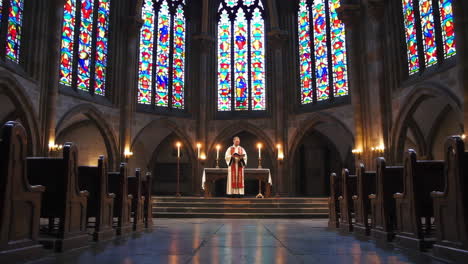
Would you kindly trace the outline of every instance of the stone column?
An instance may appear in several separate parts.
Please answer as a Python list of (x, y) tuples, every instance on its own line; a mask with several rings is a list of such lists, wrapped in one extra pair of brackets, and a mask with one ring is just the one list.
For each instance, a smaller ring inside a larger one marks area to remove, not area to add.
[(363, 84), (362, 50), (363, 44), (362, 40), (363, 36), (361, 28), (361, 6), (357, 4), (342, 4), (338, 11), (339, 18), (342, 20), (345, 25), (348, 57), (348, 74), (350, 91), (354, 114), (355, 132), (355, 148), (364, 150), (368, 145), (365, 136), (365, 127), (364, 116), (366, 101), (364, 96), (365, 90), (365, 86)]
[(453, 0), (453, 5), (455, 25), (455, 33), (457, 53), (457, 66), (459, 70), (459, 81), (461, 94), (463, 95), (464, 101), (464, 118), (463, 122), (464, 126), (464, 133), (467, 134), (468, 126), (468, 1), (464, 0)]
[(367, 71), (367, 103), (370, 111), (364, 113), (368, 122), (367, 137), (370, 145), (366, 149), (369, 154), (365, 163), (368, 169), (375, 170), (375, 158), (379, 156), (385, 156), (385, 152), (373, 152), (368, 149), (370, 148), (382, 145), (387, 149), (390, 147), (389, 135), (389, 131), (391, 127), (391, 112), (386, 106), (391, 105), (391, 92), (385, 84), (385, 50), (386, 30), (384, 17), (385, 17), (384, 0), (368, 0), (367, 12), (369, 19), (369, 25), (370, 29), (366, 37), (367, 43), (367, 56), (366, 61)]
[[(275, 127), (275, 144), (281, 144), (283, 152), (288, 149), (287, 126), (287, 115), (286, 106), (288, 102), (286, 95), (289, 94), (283, 90), (286, 89), (284, 73), (285, 71), (284, 66), (283, 51), (287, 40), (288, 34), (287, 32), (278, 28), (271, 30), (268, 34), (268, 43), (272, 49), (272, 57), (273, 63), (269, 64), (274, 67), (268, 72), (272, 72), (272, 80), (270, 89), (271, 93), (270, 98), (273, 98), (271, 107), (272, 109), (273, 122)], [(287, 172), (288, 157), (287, 156), (282, 160), (277, 160), (278, 149), (275, 150), (273, 159), (276, 160), (275, 167), (276, 175), (273, 175), (273, 193), (275, 196), (286, 195), (287, 191), (284, 185), (285, 181), (284, 178)]]
[(120, 139), (119, 137), (120, 145), (119, 149), (120, 153), (120, 160), (125, 160), (124, 154), (126, 150), (130, 150), (132, 142), (132, 130), (134, 126), (134, 122), (137, 102), (137, 86), (138, 72), (139, 38), (140, 30), (143, 22), (139, 14), (140, 10), (136, 10), (133, 16), (123, 18), (124, 26), (126, 23), (126, 36), (121, 43), (125, 43), (126, 51), (124, 62), (124, 66), (122, 70), (124, 74), (125, 78), (122, 78), (122, 85), (115, 84), (116, 91), (118, 91), (120, 96)]
[(48, 62), (41, 83), (43, 86), (41, 90), (40, 107), (41, 131), (43, 136), (40, 149), (39, 154), (44, 155), (48, 155), (48, 149), (49, 141), (55, 143), (55, 136), (57, 112), (57, 104), (59, 89), (59, 73), (60, 65), (61, 35), (63, 16), (63, 8), (66, 1), (64, 0), (50, 0), (48, 19), (48, 26), (47, 51), (48, 55), (47, 58)]
[[(208, 59), (215, 44), (215, 39), (206, 33), (202, 33), (194, 36), (194, 40), (196, 41), (200, 58), (200, 62), (198, 71), (199, 77), (199, 93), (196, 97), (198, 100), (198, 104), (195, 111), (197, 119), (198, 120), (196, 138), (202, 145), (203, 152), (209, 153), (208, 144), (208, 123), (210, 110), (209, 103), (209, 90), (210, 84), (208, 76), (210, 76)], [(201, 196), (201, 187), (202, 167), (198, 161), (197, 173), (195, 176), (195, 196)]]

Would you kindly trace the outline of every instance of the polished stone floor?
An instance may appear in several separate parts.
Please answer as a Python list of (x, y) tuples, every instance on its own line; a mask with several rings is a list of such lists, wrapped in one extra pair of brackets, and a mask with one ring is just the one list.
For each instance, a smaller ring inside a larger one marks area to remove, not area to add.
[(414, 252), (405, 252), (398, 249), (388, 248), (379, 248), (372, 242), (356, 240), (353, 236), (345, 236), (326, 229), (326, 220), (266, 220), (258, 219), (254, 220), (182, 219), (155, 219), (155, 224), (153, 232), (144, 233), (113, 241), (94, 245), (90, 247), (63, 254), (48, 257), (32, 263), (37, 264), (65, 263), (70, 264), (127, 264), (188, 263), (202, 264), (217, 263), (246, 263), (250, 264), (263, 263), (398, 263), (438, 263), (426, 255)]

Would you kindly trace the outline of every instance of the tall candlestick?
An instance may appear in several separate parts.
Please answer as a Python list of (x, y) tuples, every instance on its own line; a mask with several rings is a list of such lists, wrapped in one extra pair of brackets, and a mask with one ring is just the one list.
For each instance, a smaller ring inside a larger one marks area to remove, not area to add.
[(261, 156), (261, 152), (262, 144), (260, 143), (259, 142), (257, 146), (259, 151), (259, 156), (258, 157), (260, 160)]
[(180, 158), (180, 153), (181, 143), (179, 142), (176, 143), (177, 149), (178, 152), (177, 153), (177, 158)]
[(197, 146), (197, 156), (200, 160), (201, 155), (200, 157), (201, 147), (201, 143), (198, 143)]
[(219, 159), (219, 157), (220, 145), (218, 145), (216, 146), (217, 152), (216, 160), (217, 159)]

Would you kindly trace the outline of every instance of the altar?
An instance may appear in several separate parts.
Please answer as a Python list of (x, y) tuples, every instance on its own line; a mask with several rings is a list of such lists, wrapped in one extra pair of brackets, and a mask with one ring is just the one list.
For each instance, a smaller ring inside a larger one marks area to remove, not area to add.
[[(205, 197), (212, 197), (213, 193), (213, 189), (216, 181), (227, 178), (228, 172), (228, 168), (207, 168), (203, 170), (202, 183), (202, 188), (205, 193)], [(265, 197), (271, 197), (271, 190), (272, 184), (271, 173), (269, 169), (257, 168), (245, 168), (244, 171), (245, 179), (255, 179), (265, 184), (266, 188), (262, 191)]]

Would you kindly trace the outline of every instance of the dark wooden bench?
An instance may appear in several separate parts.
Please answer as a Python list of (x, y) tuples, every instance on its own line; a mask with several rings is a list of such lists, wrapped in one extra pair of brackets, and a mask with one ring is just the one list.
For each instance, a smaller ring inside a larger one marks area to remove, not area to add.
[(145, 178), (143, 182), (143, 196), (145, 197), (144, 208), (144, 223), (146, 228), (152, 228), (153, 224), (152, 205), (152, 198), (151, 194), (152, 190), (152, 174), (149, 172), (147, 172)]
[(353, 232), (353, 214), (354, 210), (353, 207), (352, 196), (356, 194), (356, 182), (357, 178), (356, 175), (350, 175), (348, 169), (343, 169), (342, 172), (341, 183), (342, 191), (342, 195), (338, 198), (340, 206), (340, 224), (339, 229), (346, 232)]
[[(87, 227), (93, 227), (94, 229), (92, 235), (94, 241), (109, 240), (115, 236), (115, 231), (112, 226), (113, 222), (114, 198), (116, 196), (108, 191), (108, 176), (106, 166), (106, 161), (104, 156), (100, 156), (98, 160), (98, 167), (85, 166), (81, 166), (78, 168), (80, 189), (86, 189), (89, 193), (87, 211)], [(91, 222), (93, 218), (95, 222)]]
[[(30, 182), (35, 185), (42, 185), (46, 187), (42, 200), (41, 213), (41, 218), (48, 218), (48, 228), (41, 229), (41, 242), (47, 247), (53, 248), (59, 252), (86, 246), (89, 240), (86, 230), (86, 222), (87, 200), (88, 192), (80, 190), (78, 185), (77, 168), (78, 153), (77, 148), (73, 143), (66, 143), (63, 148), (63, 158), (56, 158), (40, 157), (27, 159), (27, 171)], [(56, 219), (58, 222), (57, 226), (55, 223)]]
[(140, 169), (136, 169), (135, 176), (128, 176), (128, 193), (133, 197), (131, 205), (131, 213), (133, 221), (132, 224), (133, 231), (142, 231), (144, 227), (144, 208), (145, 198), (142, 194), (142, 178)]
[(453, 136), (448, 139), (445, 145), (445, 161), (444, 178), (445, 184), (444, 188), (430, 193), (433, 199), (436, 233), (436, 242), (433, 248), (433, 254), (437, 257), (460, 263), (468, 263), (468, 154), (465, 150), (465, 146), (463, 140), (457, 136)]
[(404, 164), (403, 191), (395, 194), (396, 204), (397, 234), (395, 239), (399, 246), (422, 250), (432, 245), (430, 240), (432, 227), (433, 207), (432, 199), (430, 193), (435, 190), (443, 189), (443, 175), (444, 161), (437, 161), (417, 160), (417, 153), (413, 150), (408, 150), (405, 154)]
[(403, 191), (403, 166), (387, 166), (384, 158), (377, 158), (376, 170), (376, 186), (375, 193), (368, 195), (371, 202), (371, 236), (378, 242), (387, 242), (393, 240), (395, 233), (395, 201), (392, 194)]
[(128, 180), (126, 172), (126, 163), (121, 163), (119, 170), (119, 172), (108, 172), (109, 191), (115, 194), (114, 207), (114, 211), (113, 215), (116, 220), (113, 225), (116, 231), (116, 235), (123, 235), (128, 234), (132, 232), (131, 217), (132, 195), (128, 194)]
[(376, 172), (367, 172), (365, 168), (364, 164), (361, 163), (357, 169), (357, 187), (356, 194), (352, 197), (354, 205), (355, 215), (355, 221), (353, 225), (353, 230), (355, 235), (362, 236), (370, 236), (370, 202), (369, 195), (375, 192), (375, 188)]
[(41, 198), (45, 188), (39, 185), (31, 186), (25, 172), (25, 161), (27, 153), (27, 138), (25, 129), (21, 124), (12, 121), (6, 123), (2, 128), (1, 132), (0, 147), (0, 263), (8, 263), (23, 262), (41, 257), (44, 254), (43, 247), (38, 241), (41, 206)]
[(337, 176), (336, 173), (331, 173), (330, 178), (330, 196), (328, 200), (329, 212), (329, 216), (328, 227), (334, 229), (339, 228), (339, 202), (338, 197), (341, 196), (341, 182), (340, 177)]

